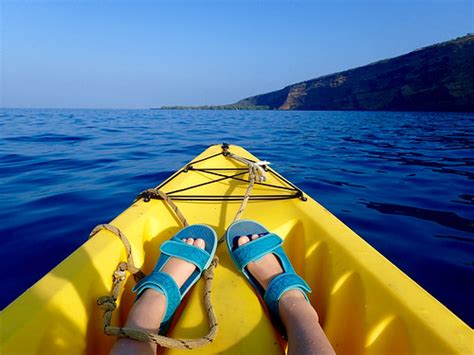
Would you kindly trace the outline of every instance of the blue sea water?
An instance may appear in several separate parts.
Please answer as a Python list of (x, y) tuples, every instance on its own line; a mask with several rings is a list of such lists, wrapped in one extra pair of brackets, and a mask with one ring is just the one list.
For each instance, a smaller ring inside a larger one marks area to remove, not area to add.
[(211, 144), (225, 142), (242, 145), (261, 159), (272, 161), (274, 168), (317, 200), (470, 325), (474, 327), (474, 310), (472, 306), (474, 270), (474, 113), (464, 113), (217, 111), (101, 110), (0, 109), (0, 259), (5, 267), (1, 277), (0, 308), (7, 305), (86, 240), (91, 229), (97, 224), (109, 221), (128, 206), (138, 192), (158, 184)]

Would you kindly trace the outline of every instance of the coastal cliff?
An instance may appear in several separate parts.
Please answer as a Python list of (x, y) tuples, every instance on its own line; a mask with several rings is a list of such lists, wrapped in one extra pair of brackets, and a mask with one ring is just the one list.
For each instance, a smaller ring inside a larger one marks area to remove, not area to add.
[(474, 111), (474, 33), (459, 38), (419, 49), (397, 57), (380, 61), (367, 65), (291, 85), (276, 91), (247, 98), (228, 106), (245, 108), (250, 107), (285, 110), (384, 110), (417, 111)]

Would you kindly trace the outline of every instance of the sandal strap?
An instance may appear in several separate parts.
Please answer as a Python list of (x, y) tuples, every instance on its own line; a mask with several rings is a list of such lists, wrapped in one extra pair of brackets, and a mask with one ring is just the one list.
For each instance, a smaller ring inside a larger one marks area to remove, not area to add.
[(311, 290), (308, 284), (298, 275), (294, 273), (283, 273), (272, 279), (265, 292), (264, 296), (264, 300), (268, 307), (271, 313), (277, 316), (279, 315), (279, 311), (278, 307), (279, 301), (282, 296), (286, 291), (294, 289), (299, 290), (302, 292), (308, 302), (309, 302), (306, 292), (311, 293)]
[(169, 240), (161, 245), (160, 249), (163, 254), (185, 260), (195, 265), (201, 273), (206, 267), (207, 262), (208, 263), (210, 258), (210, 254), (206, 251), (195, 246), (186, 243), (182, 241)]
[(167, 303), (166, 312), (164, 316), (163, 322), (168, 321), (172, 316), (179, 305), (181, 301), (181, 294), (177, 284), (173, 278), (168, 274), (163, 272), (157, 271), (153, 271), (153, 272), (141, 280), (133, 287), (132, 291), (137, 293), (137, 300), (145, 290), (150, 288), (165, 295)]
[(240, 266), (241, 269), (244, 269), (250, 262), (259, 260), (259, 259), (276, 249), (282, 245), (283, 241), (279, 236), (273, 233), (270, 233), (242, 245), (232, 252), (234, 258)]

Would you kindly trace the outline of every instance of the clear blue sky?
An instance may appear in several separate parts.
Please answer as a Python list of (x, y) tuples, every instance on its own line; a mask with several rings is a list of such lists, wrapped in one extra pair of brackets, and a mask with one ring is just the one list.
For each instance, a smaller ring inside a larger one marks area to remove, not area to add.
[(472, 0), (426, 0), (267, 1), (263, 0), (241, 1), (222, 0), (218, 1), (131, 1), (41, 1), (1, 0), (1, 46), (0, 107), (104, 108), (145, 108), (166, 105), (192, 105), (232, 103), (244, 97), (279, 89), (286, 85), (405, 53), (411, 50), (473, 32), (474, 17)]

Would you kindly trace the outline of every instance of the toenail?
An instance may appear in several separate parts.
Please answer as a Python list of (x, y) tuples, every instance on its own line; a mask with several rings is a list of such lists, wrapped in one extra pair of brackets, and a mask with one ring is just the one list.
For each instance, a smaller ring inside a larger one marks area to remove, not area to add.
[(203, 246), (205, 245), (205, 241), (201, 238), (199, 238), (195, 240), (194, 245), (197, 246)]
[(253, 234), (251, 237), (252, 240), (254, 240), (258, 238), (260, 236), (256, 234)]
[(250, 241), (249, 237), (245, 236), (241, 236), (238, 240), (238, 244), (239, 246), (246, 243)]

